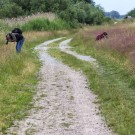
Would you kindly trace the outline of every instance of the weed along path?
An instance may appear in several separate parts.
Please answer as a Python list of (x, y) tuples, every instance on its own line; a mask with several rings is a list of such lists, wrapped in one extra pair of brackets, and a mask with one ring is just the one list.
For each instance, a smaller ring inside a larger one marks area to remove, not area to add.
[[(85, 77), (81, 72), (73, 70), (69, 67), (58, 61), (47, 53), (47, 45), (53, 42), (60, 40), (62, 38), (51, 40), (43, 43), (35, 48), (39, 51), (39, 57), (42, 61), (42, 66), (39, 73), (40, 79), (39, 83), (37, 87), (37, 91), (33, 99), (34, 108), (30, 110), (29, 115), (24, 119), (20, 121), (15, 121), (14, 126), (9, 129), (7, 134), (9, 135), (13, 134), (22, 135), (30, 135), (28, 134), (35, 135), (113, 135), (109, 129), (106, 125), (103, 119), (99, 114), (98, 106), (93, 102), (96, 101), (96, 96), (89, 90), (87, 85), (87, 81)], [(68, 40), (61, 42), (60, 46), (64, 48), (63, 43), (66, 45), (70, 40)], [(92, 57), (91, 60), (96, 61)]]

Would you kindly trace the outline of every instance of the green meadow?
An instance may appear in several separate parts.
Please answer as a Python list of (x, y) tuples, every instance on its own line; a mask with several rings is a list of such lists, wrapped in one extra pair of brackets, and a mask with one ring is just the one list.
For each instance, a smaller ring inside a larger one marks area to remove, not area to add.
[[(90, 27), (85, 27), (78, 32), (74, 37), (70, 44), (73, 48), (71, 49), (82, 55), (91, 56), (96, 59), (99, 66), (97, 68), (90, 63), (80, 60), (70, 55), (53, 48), (48, 51), (54, 57), (55, 57), (72, 68), (83, 71), (87, 78), (88, 79), (89, 87), (97, 96), (98, 94), (98, 100), (97, 104), (99, 104), (99, 108), (107, 123), (110, 128), (116, 133), (120, 135), (135, 135), (135, 106), (134, 107), (135, 99), (135, 70), (134, 51), (135, 43), (134, 39), (135, 29), (133, 30), (133, 24), (126, 25), (122, 23), (116, 26), (114, 25), (96, 27), (98, 26)], [(109, 35), (107, 39), (104, 39), (100, 41), (94, 41), (97, 34), (103, 32), (101, 31), (106, 31)], [(52, 46), (58, 45), (57, 43)]]
[[(98, 102), (100, 109), (101, 113), (104, 117), (109, 127), (115, 132), (120, 135), (135, 135), (135, 105), (134, 107), (135, 99), (135, 40), (134, 36), (135, 34), (135, 30), (133, 22), (121, 22), (117, 24), (113, 25), (91, 26), (86, 26), (73, 30), (71, 24), (66, 23), (62, 20), (51, 21), (42, 19), (34, 19), (25, 23), (21, 25), (17, 24), (11, 26), (5, 23), (1, 19), (0, 24), (0, 74), (1, 72), (0, 81), (0, 132), (5, 132), (7, 128), (11, 126), (16, 119), (21, 119), (27, 115), (27, 111), (32, 107), (31, 101), (36, 89), (36, 85), (38, 82), (38, 72), (41, 66), (41, 63), (38, 58), (37, 54), (38, 53), (34, 51), (34, 47), (47, 40), (65, 36), (65, 37), (69, 38), (73, 38), (72, 42), (69, 45), (73, 47), (72, 50), (80, 54), (84, 55), (91, 56), (96, 59), (99, 66), (100, 67), (96, 68), (88, 62), (83, 61), (79, 60), (72, 56), (62, 52), (52, 46), (58, 46), (59, 42), (54, 43), (50, 46), (53, 48), (49, 50), (49, 54), (66, 64), (73, 68), (77, 70), (81, 70), (86, 76), (88, 80), (89, 87), (98, 97)], [(23, 29), (25, 38), (25, 42), (23, 46), (22, 52), (20, 54), (16, 54), (15, 47), (15, 43), (10, 43), (9, 45), (5, 45), (5, 34), (14, 27), (19, 27)], [(108, 38), (100, 41), (94, 41), (97, 34), (102, 32), (105, 31), (108, 33)]]

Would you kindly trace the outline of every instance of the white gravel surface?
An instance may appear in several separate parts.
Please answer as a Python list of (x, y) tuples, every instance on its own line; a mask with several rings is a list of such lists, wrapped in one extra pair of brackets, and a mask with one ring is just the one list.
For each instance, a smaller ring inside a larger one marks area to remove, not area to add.
[(61, 51), (63, 51), (76, 57), (79, 59), (87, 61), (92, 63), (93, 61), (93, 63), (96, 62), (96, 59), (93, 58), (89, 56), (86, 56), (78, 54), (77, 53), (70, 50), (68, 50), (72, 47), (68, 46), (69, 41), (70, 43), (72, 39), (73, 38), (69, 39), (68, 39), (64, 41), (59, 44), (59, 49), (60, 47)]
[[(29, 115), (24, 119), (20, 121), (16, 121), (12, 127), (8, 131), (8, 135), (16, 134), (19, 135), (113, 135), (113, 134), (106, 125), (103, 118), (99, 114), (98, 106), (94, 103), (96, 100), (96, 96), (89, 90), (87, 85), (87, 81), (84, 75), (80, 72), (74, 70), (53, 58), (47, 54), (47, 45), (53, 42), (61, 39), (60, 37), (59, 39), (51, 40), (43, 43), (35, 48), (39, 51), (39, 58), (42, 60), (43, 64), (39, 73), (40, 78), (41, 78), (37, 87), (37, 92), (33, 99), (34, 108), (30, 110)], [(70, 40), (66, 40), (63, 44), (67, 44)]]

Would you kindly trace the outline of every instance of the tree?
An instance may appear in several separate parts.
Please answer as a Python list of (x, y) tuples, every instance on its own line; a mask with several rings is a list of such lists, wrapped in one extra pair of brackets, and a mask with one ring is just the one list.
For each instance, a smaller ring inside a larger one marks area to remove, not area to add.
[(1, 8), (5, 5), (9, 3), (9, 0), (0, 0), (0, 8)]
[[(53, 12), (59, 15), (59, 17), (65, 20), (69, 23), (74, 24), (80, 23), (95, 24), (101, 24), (104, 18), (103, 11), (98, 5), (98, 7), (94, 4), (93, 0), (37, 0), (39, 1), (33, 0), (1, 0), (0, 3), (2, 5), (0, 11), (0, 16), (3, 17), (16, 17), (20, 15), (27, 15), (38, 12)], [(5, 2), (6, 4), (3, 3)], [(4, 6), (5, 5), (7, 6)]]
[(93, 0), (73, 0), (75, 3), (80, 2), (86, 2), (90, 4), (94, 4)]
[(11, 3), (15, 3), (17, 5), (22, 8), (22, 9), (26, 14), (30, 14), (29, 13), (31, 10), (31, 5), (30, 4), (31, 0), (11, 0)]
[(112, 12), (107, 12), (104, 14), (108, 17), (110, 17), (114, 19), (119, 19), (121, 17), (119, 13), (120, 12), (114, 11), (110, 11)]
[(135, 7), (134, 9), (128, 12), (126, 16), (128, 16), (135, 17)]
[(46, 10), (45, 0), (38, 0), (38, 2), (34, 0), (31, 0), (30, 3), (31, 8), (30, 9), (30, 13), (43, 12), (47, 11)]
[[(12, 4), (9, 3), (9, 4), (4, 5), (3, 8), (0, 9), (0, 18), (8, 17), (9, 18), (16, 17), (20, 15), (23, 15), (23, 10), (20, 8), (22, 7), (20, 7), (14, 3)], [(14, 10), (13, 11), (13, 9), (14, 9)]]
[(84, 2), (79, 2), (75, 4), (70, 6), (67, 10), (60, 12), (60, 14), (59, 14), (61, 18), (69, 22), (69, 21), (72, 22), (86, 23), (89, 24), (101, 24), (104, 19), (104, 14), (102, 10), (97, 6), (96, 8), (95, 6), (91, 4), (87, 4), (87, 3), (83, 1)]

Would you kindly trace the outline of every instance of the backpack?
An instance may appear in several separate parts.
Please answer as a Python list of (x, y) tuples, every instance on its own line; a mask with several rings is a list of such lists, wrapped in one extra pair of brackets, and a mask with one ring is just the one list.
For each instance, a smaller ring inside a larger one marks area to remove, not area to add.
[(15, 28), (10, 32), (15, 33), (22, 34), (22, 30), (18, 28)]

